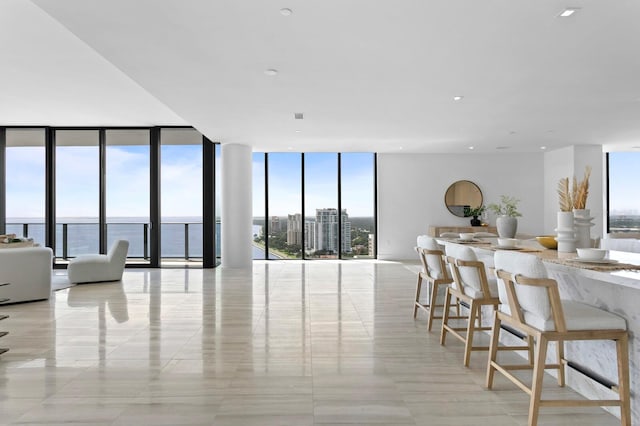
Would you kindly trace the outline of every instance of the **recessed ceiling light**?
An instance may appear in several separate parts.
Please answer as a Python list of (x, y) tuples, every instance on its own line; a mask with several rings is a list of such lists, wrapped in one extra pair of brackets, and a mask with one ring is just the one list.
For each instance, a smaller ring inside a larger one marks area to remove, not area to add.
[(499, 146), (495, 148), (498, 150), (505, 150), (511, 148), (508, 146)]
[(545, 146), (541, 146), (540, 148), (541, 150), (545, 150), (548, 148)]
[(276, 69), (270, 68), (265, 70), (264, 73), (269, 76), (274, 76), (278, 74), (278, 70)]
[(284, 8), (280, 9), (280, 14), (284, 16), (290, 16), (292, 13), (292, 9), (288, 8)]
[(469, 146), (468, 148), (469, 150), (473, 150), (476, 148), (473, 146)]
[(286, 148), (289, 150), (290, 150), (294, 149), (291, 147)]
[(302, 120), (304, 118), (304, 114), (300, 112), (296, 113), (294, 113), (294, 119), (298, 120)]
[(512, 130), (512, 131), (509, 132), (510, 135), (514, 135), (518, 133), (517, 132)]
[(403, 150), (403, 147), (401, 146), (400, 145), (399, 150)]
[(559, 17), (566, 18), (571, 16), (575, 14), (579, 9), (580, 8), (572, 7), (568, 7), (570, 8), (566, 8), (557, 16)]
[(295, 130), (296, 134), (297, 133), (303, 132), (302, 131), (298, 129), (299, 130)]
[(465, 97), (461, 96), (454, 96), (453, 99), (455, 101), (459, 101), (463, 99)]

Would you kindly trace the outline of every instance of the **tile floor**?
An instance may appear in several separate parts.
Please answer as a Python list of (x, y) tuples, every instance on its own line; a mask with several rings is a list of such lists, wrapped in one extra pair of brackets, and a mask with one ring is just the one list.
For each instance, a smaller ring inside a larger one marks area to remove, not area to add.
[[(0, 329), (11, 332), (0, 343), (12, 349), (0, 357), (0, 424), (175, 425), (489, 425), (525, 425), (528, 407), (526, 395), (499, 375), (494, 392), (483, 389), (486, 353), (473, 353), (471, 368), (462, 367), (462, 345), (453, 339), (441, 348), (438, 332), (427, 333), (423, 313), (416, 321), (411, 317), (416, 265), (370, 261), (286, 261), (256, 262), (252, 270), (127, 269), (122, 283), (83, 285), (56, 292), (52, 300), (0, 307), (0, 312), (12, 315), (0, 323)], [(552, 409), (544, 409), (540, 425), (617, 425), (619, 420), (598, 408)], [(547, 388), (554, 393), (572, 393), (558, 388), (550, 378)]]

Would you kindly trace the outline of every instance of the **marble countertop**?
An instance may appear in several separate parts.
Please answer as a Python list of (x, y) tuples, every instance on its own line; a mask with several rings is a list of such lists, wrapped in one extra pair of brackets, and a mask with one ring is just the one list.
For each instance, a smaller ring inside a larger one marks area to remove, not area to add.
[[(561, 253), (543, 247), (534, 240), (521, 240), (517, 246), (523, 249), (517, 251), (535, 255), (541, 258), (549, 269), (570, 272), (582, 276), (630, 288), (640, 290), (640, 253), (634, 253), (609, 250), (607, 258), (618, 262), (617, 269), (615, 264), (609, 265), (587, 264), (570, 261), (576, 258), (576, 253)], [(492, 256), (493, 252), (499, 250), (496, 238), (486, 238), (473, 243), (463, 243), (482, 253), (482, 257)], [(455, 240), (438, 238), (439, 244), (450, 243), (461, 243)], [(620, 269), (619, 267), (628, 265), (631, 269)]]

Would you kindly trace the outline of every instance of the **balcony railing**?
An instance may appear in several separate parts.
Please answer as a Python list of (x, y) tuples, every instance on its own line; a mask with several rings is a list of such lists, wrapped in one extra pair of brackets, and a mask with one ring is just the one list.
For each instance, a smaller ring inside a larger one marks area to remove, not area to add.
[[(175, 259), (202, 259), (202, 222), (164, 222), (161, 226), (161, 257)], [(69, 222), (56, 224), (56, 258), (69, 259), (81, 254), (99, 253), (99, 223), (91, 223)], [(128, 258), (149, 260), (149, 223), (116, 222), (118, 223), (106, 223), (107, 248), (117, 239), (127, 239), (130, 243)], [(19, 236), (29, 237), (42, 244), (45, 240), (44, 236), (45, 228), (44, 223), (6, 223), (6, 233), (14, 233)]]

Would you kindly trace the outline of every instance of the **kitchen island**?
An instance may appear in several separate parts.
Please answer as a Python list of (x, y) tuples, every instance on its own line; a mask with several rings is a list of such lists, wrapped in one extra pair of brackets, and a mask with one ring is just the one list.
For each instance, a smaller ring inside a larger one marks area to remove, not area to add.
[[(559, 253), (555, 250), (545, 249), (533, 240), (519, 241), (518, 251), (540, 257), (544, 262), (550, 276), (558, 282), (561, 298), (582, 302), (616, 314), (626, 319), (630, 337), (629, 341), (630, 379), (632, 424), (640, 424), (640, 309), (637, 304), (640, 300), (640, 254), (614, 251), (609, 252), (609, 263), (589, 263), (576, 260), (576, 253)], [(615, 353), (615, 343), (610, 341), (567, 342), (565, 357), (572, 364), (588, 374), (595, 374), (602, 384), (588, 379), (575, 368), (567, 368), (567, 385), (589, 398), (604, 398), (612, 395), (605, 385), (610, 382), (617, 383), (617, 369)], [(493, 255), (498, 249), (495, 239), (484, 239), (474, 243), (463, 243), (473, 248), (479, 258), (488, 266), (493, 266)], [(461, 243), (449, 240), (439, 239), (440, 244)], [(555, 356), (555, 347), (547, 357), (551, 361)], [(617, 408), (606, 408), (613, 413), (619, 415)], [(485, 315), (487, 323), (489, 315)]]

